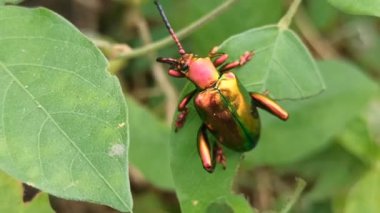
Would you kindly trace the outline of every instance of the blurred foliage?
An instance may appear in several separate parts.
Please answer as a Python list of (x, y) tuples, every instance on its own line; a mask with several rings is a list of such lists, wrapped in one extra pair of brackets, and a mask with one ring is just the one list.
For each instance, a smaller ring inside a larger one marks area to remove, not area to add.
[(29, 203), (22, 203), (23, 192), (22, 183), (9, 176), (2, 172), (0, 172), (0, 190), (2, 193), (2, 197), (0, 200), (0, 212), (8, 212), (31, 213), (35, 213), (40, 212), (47, 213), (54, 212), (49, 205), (48, 196), (44, 193), (40, 193)]
[[(281, 211), (286, 206), (296, 187), (295, 178), (302, 177), (308, 185), (290, 212), (322, 212), (345, 213), (358, 212), (371, 213), (380, 212), (380, 165), (380, 110), (378, 85), (380, 81), (380, 41), (379, 0), (304, 0), (300, 9), (310, 20), (307, 24), (318, 36), (310, 38), (303, 34), (304, 26), (295, 23), (285, 32), (278, 30), (275, 25), (286, 11), (291, 1), (275, 0), (240, 0), (231, 8), (182, 41), (186, 50), (204, 56), (214, 46), (223, 44), (223, 50), (230, 54), (230, 59), (235, 59), (246, 50), (254, 49), (258, 53), (252, 61), (236, 73), (249, 89), (262, 92), (269, 90), (269, 95), (279, 99), (299, 99), (280, 101), (281, 105), (290, 112), (290, 120), (283, 122), (260, 110), (263, 126), (262, 137), (256, 150), (243, 154), (224, 149), (229, 163), (225, 171), (218, 165), (214, 174), (208, 174), (203, 169), (197, 154), (195, 137), (201, 122), (191, 105), (186, 127), (176, 134), (164, 122), (165, 95), (151, 71), (153, 62), (144, 56), (129, 60), (115, 59), (107, 46), (99, 46), (111, 62), (111, 71), (118, 76), (126, 96), (129, 114), (131, 182), (134, 204), (134, 212), (253, 212), (252, 207), (261, 212)], [(74, 1), (25, 0), (23, 4), (28, 6), (45, 5), (59, 12), (78, 26), (97, 26), (93, 28), (86, 28), (86, 32), (110, 43), (119, 42), (134, 48), (142, 46), (141, 32), (137, 31), (138, 13), (142, 14), (149, 28), (153, 41), (169, 36), (152, 1), (144, 0), (91, 1), (87, 6)], [(221, 3), (217, 0), (191, 0), (171, 1), (161, 0), (172, 26), (178, 31), (207, 13)], [(50, 212), (46, 195), (41, 194), (25, 207), (21, 200), (20, 184), (4, 175), (0, 179), (0, 184), (5, 194), (0, 201), (0, 212)], [(324, 42), (337, 52), (340, 59), (318, 61), (316, 66), (311, 55), (323, 55), (323, 51), (315, 53), (313, 47), (320, 42)], [(290, 84), (281, 71), (285, 67), (305, 87), (317, 88), (305, 96), (291, 90)], [(176, 46), (172, 45), (157, 51), (161, 57), (178, 57)], [(171, 78), (170, 82), (180, 91), (187, 81)], [(273, 73), (266, 87), (255, 86), (268, 73)], [(326, 90), (317, 95), (323, 84), (319, 78), (319, 69), (326, 84)], [(274, 42), (278, 46), (263, 54), (262, 49)], [(255, 34), (258, 28), (263, 26), (271, 31)], [(238, 33), (241, 37), (232, 41), (226, 39)], [(316, 74), (309, 78), (303, 77), (309, 72)], [(187, 85), (181, 94), (194, 87)], [(8, 3), (17, 1), (4, 0)], [(92, 14), (91, 19), (85, 14)]]

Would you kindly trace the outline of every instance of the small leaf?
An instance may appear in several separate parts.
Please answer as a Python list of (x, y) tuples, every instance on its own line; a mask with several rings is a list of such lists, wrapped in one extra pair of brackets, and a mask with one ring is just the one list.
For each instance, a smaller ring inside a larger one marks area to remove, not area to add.
[(342, 131), (348, 123), (360, 114), (374, 95), (378, 88), (375, 83), (362, 74), (356, 67), (341, 61), (328, 61), (324, 62), (320, 62), (319, 66), (326, 81), (327, 86), (327, 90), (319, 96), (310, 99), (299, 101), (280, 103), (289, 113), (289, 120), (285, 122), (281, 121), (265, 112), (260, 111), (263, 125), (261, 138), (256, 149), (247, 153), (246, 161), (256, 164), (265, 164), (276, 165), (294, 162), (319, 151), (327, 146), (331, 142), (331, 138), (335, 136)]
[(251, 61), (242, 67), (237, 72), (239, 78), (243, 85), (250, 91), (263, 92), (268, 91), (271, 97), (278, 99), (297, 99), (309, 97), (320, 93), (324, 88), (324, 83), (314, 60), (306, 48), (294, 32), (288, 29), (281, 30), (276, 26), (265, 26), (267, 27), (256, 28), (234, 36), (228, 39), (221, 44), (221, 51), (228, 53), (231, 60), (238, 59), (243, 52), (254, 50), (256, 54)]
[(129, 126), (131, 131), (130, 158), (131, 163), (140, 170), (148, 181), (157, 186), (168, 190), (174, 189), (171, 170), (170, 171), (169, 150), (169, 144), (170, 132), (169, 128), (152, 115), (152, 114), (130, 98), (127, 98), (127, 102), (129, 107), (129, 122), (134, 125)]
[(0, 148), (0, 168), (15, 177), (26, 183), (56, 196), (70, 199), (94, 202), (110, 206), (123, 211), (130, 211), (132, 207), (128, 173), (128, 129), (126, 105), (118, 81), (106, 71), (107, 62), (99, 50), (76, 29), (61, 17), (45, 9), (29, 9), (8, 6), (10, 7), (0, 7)]
[(3, 195), (0, 200), (0, 212), (12, 212), (29, 213), (42, 212), (46, 213), (50, 212), (54, 212), (50, 206), (47, 194), (40, 193), (29, 203), (24, 203), (22, 198), (23, 196), (23, 192), (22, 183), (17, 181), (4, 173), (0, 171), (0, 190)]
[(344, 213), (370, 212), (380, 212), (379, 198), (380, 196), (380, 168), (378, 167), (372, 169), (359, 180), (351, 189), (347, 197), (345, 209), (344, 208)]
[(329, 4), (330, 3), (339, 9), (346, 12), (351, 14), (362, 15), (369, 15), (376, 16), (380, 17), (380, 0), (328, 0)]

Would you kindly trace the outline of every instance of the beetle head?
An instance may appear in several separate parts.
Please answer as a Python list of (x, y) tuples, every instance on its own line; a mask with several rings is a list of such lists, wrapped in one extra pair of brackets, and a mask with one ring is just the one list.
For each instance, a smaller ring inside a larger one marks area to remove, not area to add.
[(195, 55), (186, 53), (179, 58), (180, 59), (168, 58), (160, 57), (156, 59), (158, 61), (157, 62), (169, 64), (170, 66), (169, 71), (169, 75), (173, 76), (174, 77), (186, 77), (187, 72), (189, 71), (189, 66), (190, 68), (191, 60), (195, 57), (193, 56)]
[(219, 77), (219, 73), (216, 69), (209, 57), (203, 58), (196, 57), (194, 54), (187, 53), (183, 55), (178, 59), (168, 58), (157, 58), (158, 62), (169, 64), (170, 66), (168, 74), (174, 77), (180, 77), (178, 78), (186, 77), (191, 81), (199, 88), (204, 89), (210, 86), (216, 82)]
[(175, 33), (168, 20), (161, 5), (159, 4), (158, 0), (155, 0), (154, 3), (155, 3), (169, 33), (178, 47), (178, 51), (181, 56), (179, 59), (167, 58), (157, 58), (157, 62), (165, 63), (170, 65), (169, 74), (174, 77), (186, 77), (194, 83), (198, 87), (202, 89), (206, 88), (210, 86), (215, 83), (219, 76), (219, 74), (213, 65), (213, 64), (209, 58), (200, 58), (190, 53), (186, 53), (176, 34)]

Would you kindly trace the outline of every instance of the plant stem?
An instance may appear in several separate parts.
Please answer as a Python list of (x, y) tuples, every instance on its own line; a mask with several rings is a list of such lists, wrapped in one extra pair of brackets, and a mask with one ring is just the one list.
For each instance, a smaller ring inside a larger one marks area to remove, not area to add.
[(284, 208), (279, 212), (282, 213), (288, 213), (291, 209), (295, 203), (299, 198), (306, 185), (306, 183), (303, 179), (299, 178), (296, 178), (296, 183), (297, 183), (295, 191), (291, 198)]
[[(209, 13), (204, 16), (191, 24), (185, 28), (179, 31), (178, 30), (177, 36), (181, 39), (182, 39), (193, 32), (200, 28), (207, 23), (224, 12), (226, 10), (234, 3), (238, 1), (239, 0), (228, 0), (222, 4)], [(128, 59), (140, 56), (146, 54), (151, 51), (159, 49), (174, 43), (170, 35), (165, 38), (145, 46), (138, 48), (134, 49), (130, 52), (119, 55), (120, 58)]]
[[(177, 94), (175, 89), (170, 82), (161, 64), (155, 62), (157, 56), (155, 51), (151, 50), (148, 54), (148, 57), (151, 62), (152, 66), (152, 73), (159, 86), (162, 90), (166, 98), (166, 123), (169, 124), (172, 122), (172, 118), (177, 107)], [(136, 26), (142, 40), (145, 45), (149, 45), (152, 40), (150, 31), (147, 22), (138, 10), (136, 9), (137, 13), (136, 22)]]
[(302, 34), (305, 39), (319, 56), (320, 58), (325, 59), (337, 58), (339, 57), (339, 53), (334, 49), (332, 44), (327, 40), (323, 38), (323, 37), (316, 27), (314, 25), (310, 19), (304, 8), (301, 5), (298, 10), (298, 12), (294, 19), (296, 25)]
[(278, 23), (278, 27), (281, 29), (288, 29), (290, 24), (291, 24), (292, 19), (297, 11), (298, 7), (300, 4), (302, 0), (293, 0), (293, 1), (285, 15), (284, 15)]

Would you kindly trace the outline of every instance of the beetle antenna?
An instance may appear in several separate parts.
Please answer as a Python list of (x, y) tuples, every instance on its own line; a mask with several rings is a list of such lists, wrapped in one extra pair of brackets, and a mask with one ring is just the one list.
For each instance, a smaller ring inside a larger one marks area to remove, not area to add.
[(155, 3), (160, 14), (170, 34), (178, 47), (179, 51), (180, 54), (183, 55), (186, 53), (183, 47), (174, 31), (169, 22), (166, 16), (162, 6), (158, 1), (159, 0), (155, 0), (154, 3)]

